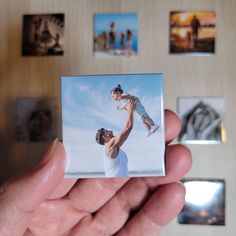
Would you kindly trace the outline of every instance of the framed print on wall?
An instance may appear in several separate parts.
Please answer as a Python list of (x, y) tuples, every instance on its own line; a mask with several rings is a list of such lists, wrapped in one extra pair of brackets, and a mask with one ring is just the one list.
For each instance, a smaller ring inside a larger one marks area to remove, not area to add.
[(171, 11), (170, 14), (170, 43), (169, 41), (170, 54), (177, 54), (200, 55), (211, 55), (215, 54), (216, 27), (216, 13), (213, 11)]
[(60, 55), (64, 55), (64, 24), (65, 26), (64, 18), (64, 14), (59, 13), (57, 14), (47, 14), (25, 15), (23, 17), (23, 23), (22, 46), (22, 56), (41, 56)]
[(121, 56), (132, 57), (137, 55), (138, 51), (138, 15), (135, 13), (119, 13), (115, 14), (94, 14), (94, 52), (95, 56), (100, 56), (104, 57), (109, 56)]
[(222, 143), (226, 142), (226, 134), (225, 129), (223, 124), (224, 110), (224, 97), (179, 97), (177, 100), (177, 110), (182, 122), (182, 128), (178, 138), (180, 142), (192, 144), (211, 144)]

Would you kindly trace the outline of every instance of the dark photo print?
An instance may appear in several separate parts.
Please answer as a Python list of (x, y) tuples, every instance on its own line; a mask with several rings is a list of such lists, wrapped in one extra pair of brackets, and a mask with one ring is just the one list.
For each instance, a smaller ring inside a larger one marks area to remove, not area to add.
[(53, 140), (57, 137), (59, 137), (58, 128), (57, 110), (56, 99), (49, 99), (43, 98), (45, 99), (35, 98), (19, 98), (16, 102), (16, 140), (20, 142), (48, 142)]
[(40, 15), (23, 15), (23, 26), (22, 49), (22, 56), (36, 56), (59, 55), (63, 55), (64, 51), (64, 14), (44, 14)]

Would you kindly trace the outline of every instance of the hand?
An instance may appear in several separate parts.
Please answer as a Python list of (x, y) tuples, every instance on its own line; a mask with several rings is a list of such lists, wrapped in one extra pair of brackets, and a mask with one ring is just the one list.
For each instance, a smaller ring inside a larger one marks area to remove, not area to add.
[(55, 141), (49, 148), (43, 156), (43, 158), (34, 169), (24, 174), (7, 181), (0, 189), (0, 235), (8, 236), (35, 235), (43, 236), (47, 235), (54, 236), (67, 235), (71, 236), (76, 235), (111, 235), (115, 234), (119, 236), (135, 235), (136, 236), (143, 235), (147, 236), (158, 235), (162, 228), (172, 220), (183, 207), (185, 191), (183, 186), (176, 182), (183, 177), (190, 168), (191, 164), (191, 153), (187, 148), (181, 145), (168, 145), (176, 136), (180, 129), (180, 122), (175, 114), (167, 110), (165, 113), (165, 131), (167, 147), (166, 152), (166, 163), (167, 175), (164, 177), (159, 177), (104, 179), (63, 179), (65, 160), (65, 153), (62, 143)]
[(136, 99), (133, 97), (132, 96), (129, 100), (129, 102), (125, 105), (125, 109), (128, 111), (130, 111), (134, 110), (136, 102)]

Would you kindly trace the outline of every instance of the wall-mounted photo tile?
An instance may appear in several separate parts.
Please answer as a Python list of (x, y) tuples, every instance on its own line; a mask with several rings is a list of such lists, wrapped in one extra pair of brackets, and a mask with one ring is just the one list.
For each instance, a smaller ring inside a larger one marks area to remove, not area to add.
[(22, 46), (22, 56), (40, 56), (59, 55), (63, 55), (64, 51), (64, 14), (53, 14), (23, 15), (23, 23)]
[(209, 144), (222, 143), (226, 142), (226, 134), (225, 129), (223, 124), (224, 110), (224, 97), (179, 97), (177, 100), (177, 110), (182, 122), (182, 128), (178, 138), (180, 142), (192, 144)]
[(183, 180), (186, 190), (185, 203), (184, 207), (178, 216), (178, 222), (181, 224), (207, 225), (218, 225), (222, 226), (225, 225), (225, 181), (221, 179), (213, 179), (191, 178), (187, 178)]
[(48, 98), (19, 98), (16, 102), (16, 140), (20, 142), (48, 142), (53, 140), (57, 137), (59, 137), (58, 126), (58, 115), (57, 117), (58, 108), (56, 103), (56, 99)]
[(204, 55), (211, 55), (215, 53), (216, 28), (216, 13), (213, 11), (174, 11), (170, 13), (170, 54), (181, 54)]
[(94, 50), (95, 56), (125, 56), (129, 57), (136, 56), (138, 52), (138, 17), (136, 13), (123, 13), (121, 14), (98, 14), (94, 15)]
[(163, 119), (163, 79), (161, 74), (134, 74), (130, 75), (102, 75), (80, 76), (63, 76), (61, 84), (62, 92), (62, 125), (63, 141), (68, 159), (65, 177), (75, 177), (79, 178), (96, 177), (155, 176), (162, 176), (165, 174), (164, 159), (164, 148), (165, 150)]

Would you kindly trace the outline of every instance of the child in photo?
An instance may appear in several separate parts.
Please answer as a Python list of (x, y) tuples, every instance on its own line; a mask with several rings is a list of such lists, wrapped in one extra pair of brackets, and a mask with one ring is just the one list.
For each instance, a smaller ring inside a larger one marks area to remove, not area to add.
[(114, 88), (111, 91), (111, 95), (113, 99), (114, 100), (122, 103), (124, 105), (120, 106), (117, 106), (117, 109), (120, 110), (127, 110), (126, 107), (127, 104), (131, 98), (135, 98), (136, 102), (134, 112), (138, 118), (139, 117), (142, 120), (148, 131), (147, 136), (148, 138), (151, 134), (155, 133), (159, 126), (154, 123), (154, 122), (147, 113), (143, 105), (139, 99), (138, 97), (134, 96), (124, 92), (120, 85), (116, 85), (118, 86)]

